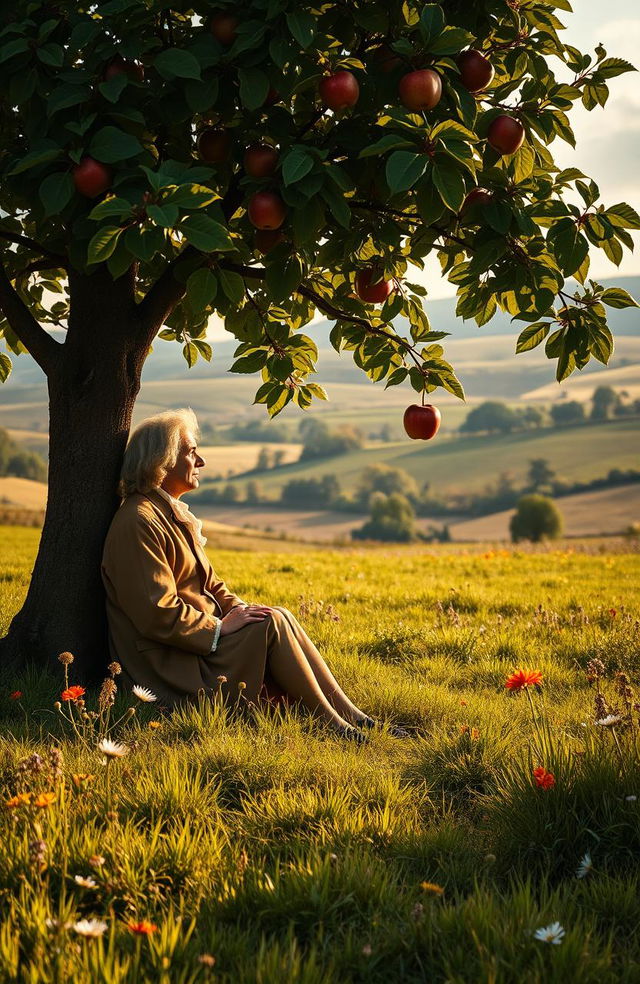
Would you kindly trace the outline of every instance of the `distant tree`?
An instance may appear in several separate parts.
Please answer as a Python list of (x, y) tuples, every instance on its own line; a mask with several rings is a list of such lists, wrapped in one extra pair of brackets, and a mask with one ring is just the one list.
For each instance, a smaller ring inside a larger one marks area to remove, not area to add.
[(275, 443), (285, 443), (291, 439), (291, 429), (285, 424), (272, 421), (257, 420), (232, 425), (226, 432), (226, 436), (234, 440), (243, 441)]
[(543, 409), (535, 406), (527, 406), (518, 410), (518, 415), (523, 425), (527, 429), (537, 429), (543, 427), (546, 422), (546, 415)]
[(381, 429), (379, 436), (381, 441), (388, 443), (393, 440), (393, 435), (392, 430), (389, 424), (384, 424)]
[(236, 503), (240, 501), (240, 490), (238, 486), (232, 483), (227, 483), (222, 490), (220, 500), (226, 503)]
[(308, 419), (303, 421), (299, 429), (304, 442), (299, 461), (341, 455), (363, 447), (363, 435), (357, 428), (346, 426), (333, 430), (323, 421)]
[(257, 480), (251, 480), (246, 483), (245, 499), (247, 503), (251, 505), (258, 505), (263, 501), (262, 486)]
[(272, 458), (271, 451), (266, 447), (261, 448), (257, 458), (255, 470), (260, 471), (264, 471), (270, 469), (272, 466)]
[(586, 418), (584, 407), (579, 401), (568, 401), (566, 402), (559, 402), (552, 405), (550, 412), (552, 420), (555, 426), (559, 427), (568, 426), (584, 422)]
[(592, 406), (590, 419), (594, 421), (600, 421), (609, 419), (621, 404), (621, 400), (620, 396), (613, 387), (606, 385), (600, 385), (594, 391), (592, 397)]
[(510, 531), (513, 542), (518, 542), (525, 539), (534, 542), (539, 542), (546, 539), (557, 539), (562, 535), (563, 521), (562, 515), (554, 502), (551, 498), (537, 494), (529, 494), (520, 498), (517, 505), (517, 509), (510, 522)]
[(529, 468), (527, 474), (528, 485), (534, 490), (550, 485), (555, 477), (556, 473), (549, 465), (548, 459), (539, 458), (529, 460)]
[(0, 427), (0, 476), (11, 476), (30, 479), (36, 481), (45, 482), (47, 478), (47, 468), (46, 463), (40, 455), (26, 450), (16, 442), (11, 439), (7, 431)]
[(486, 401), (471, 410), (459, 429), (461, 433), (475, 433), (479, 432), (500, 433), (508, 433), (517, 429), (520, 425), (518, 414), (504, 403), (499, 401)]
[(416, 539), (415, 520), (415, 514), (412, 506), (406, 497), (398, 493), (393, 493), (388, 496), (381, 492), (377, 492), (372, 495), (370, 504), (371, 518), (362, 527), (352, 530), (351, 534), (353, 539), (367, 539), (391, 542), (410, 542)]
[(414, 502), (419, 498), (419, 489), (415, 480), (406, 470), (382, 464), (377, 464), (365, 468), (361, 474), (356, 492), (357, 500), (367, 505), (373, 492), (381, 492), (387, 495), (398, 492)]
[(340, 495), (340, 483), (334, 474), (328, 474), (319, 479), (314, 478), (306, 479), (292, 479), (284, 485), (281, 491), (281, 502), (293, 508), (328, 508), (332, 506)]
[(286, 456), (286, 451), (282, 449), (278, 449), (273, 452), (272, 468), (278, 468), (284, 464), (284, 460)]

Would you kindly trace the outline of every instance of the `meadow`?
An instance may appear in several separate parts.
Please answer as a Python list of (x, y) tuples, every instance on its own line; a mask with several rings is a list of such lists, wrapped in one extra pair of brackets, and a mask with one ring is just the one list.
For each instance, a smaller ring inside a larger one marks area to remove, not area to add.
[[(213, 566), (243, 598), (288, 606), (301, 620), (356, 703), (386, 723), (362, 747), (340, 741), (297, 710), (223, 708), (216, 701), (169, 715), (120, 691), (112, 708), (109, 696), (119, 677), (98, 692), (62, 699), (63, 688), (76, 683), (73, 664), (0, 679), (0, 981), (190, 984), (199, 980), (233, 984), (331, 984), (339, 982), (547, 982), (586, 984), (640, 981), (640, 872), (640, 759), (638, 717), (640, 583), (637, 547), (619, 540), (524, 548), (425, 546), (359, 550), (286, 549), (264, 542), (251, 551), (211, 549)], [(3, 529), (0, 543), (0, 633), (4, 633), (26, 590), (39, 531), (16, 527)], [(123, 757), (105, 757), (96, 746), (105, 731), (129, 750)], [(405, 723), (412, 737), (396, 740), (386, 725)]]

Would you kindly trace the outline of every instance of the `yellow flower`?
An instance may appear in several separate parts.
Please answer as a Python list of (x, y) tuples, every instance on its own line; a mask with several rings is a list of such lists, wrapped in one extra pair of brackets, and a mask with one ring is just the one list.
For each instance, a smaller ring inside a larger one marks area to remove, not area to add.
[(72, 774), (72, 781), (75, 788), (79, 789), (83, 787), (83, 785), (94, 780), (95, 776), (91, 774)]
[(443, 895), (444, 890), (441, 886), (427, 881), (423, 881), (420, 886), (423, 891), (427, 893), (432, 895), (439, 896)]
[(44, 808), (48, 807), (55, 801), (56, 797), (56, 792), (46, 792), (38, 795), (33, 802), (36, 807), (40, 808)]
[(16, 808), (21, 806), (30, 804), (32, 794), (29, 792), (25, 793), (20, 793), (6, 801), (5, 802), (5, 806), (10, 809)]
[(155, 720), (151, 720), (153, 721), (148, 722), (148, 727), (153, 730), (156, 730), (162, 726), (162, 722)]

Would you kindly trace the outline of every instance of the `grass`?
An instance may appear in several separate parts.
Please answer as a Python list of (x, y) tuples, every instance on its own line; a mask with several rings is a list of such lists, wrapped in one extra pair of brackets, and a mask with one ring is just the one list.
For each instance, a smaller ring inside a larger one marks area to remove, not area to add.
[[(0, 684), (0, 981), (193, 982), (331, 984), (335, 982), (617, 982), (638, 980), (640, 801), (637, 712), (632, 710), (633, 725), (608, 729), (594, 725), (594, 697), (600, 685), (625, 714), (617, 672), (625, 672), (635, 687), (640, 670), (637, 642), (640, 586), (638, 554), (584, 544), (550, 549), (387, 548), (383, 550), (215, 551), (215, 567), (243, 598), (287, 605), (302, 621), (357, 704), (384, 720), (406, 722), (414, 737), (398, 742), (383, 728), (362, 748), (338, 742), (300, 713), (240, 716), (208, 703), (164, 717), (144, 703), (116, 731), (131, 751), (106, 769), (92, 739), (86, 744), (71, 735), (53, 706), (64, 679), (32, 671)], [(38, 532), (14, 527), (3, 531), (0, 549), (0, 629), (4, 632), (26, 589)], [(504, 680), (518, 666), (542, 671), (542, 691), (509, 695)], [(56, 792), (51, 806), (2, 807), (2, 803), (22, 792)], [(559, 946), (537, 941), (533, 931), (558, 921), (567, 933)], [(85, 940), (72, 927), (82, 918), (106, 921), (103, 937)], [(538, 765), (554, 773), (554, 788), (538, 788), (532, 775)], [(50, 747), (63, 751), (62, 779), (51, 772)], [(41, 771), (19, 765), (36, 751), (44, 759)], [(594, 870), (581, 880), (575, 873), (589, 851)], [(145, 919), (157, 928), (139, 936), (128, 926)], [(120, 693), (114, 711), (124, 713), (134, 699)], [(599, 658), (607, 677), (593, 679), (594, 663)]]

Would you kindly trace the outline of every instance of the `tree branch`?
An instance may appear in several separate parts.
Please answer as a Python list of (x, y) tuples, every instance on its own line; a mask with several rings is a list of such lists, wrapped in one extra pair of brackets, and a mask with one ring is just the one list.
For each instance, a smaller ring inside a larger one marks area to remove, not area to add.
[(138, 316), (145, 331), (156, 333), (186, 292), (186, 285), (175, 278), (175, 271), (178, 264), (193, 257), (200, 257), (204, 263), (206, 255), (200, 252), (193, 247), (187, 246), (182, 252), (169, 263), (156, 282), (152, 285), (143, 299), (137, 305)]
[(59, 261), (56, 266), (65, 267), (67, 259), (63, 254), (57, 254), (30, 238), (20, 234), (10, 232), (0, 229), (0, 238), (12, 243), (25, 246), (43, 257)]
[(34, 317), (16, 291), (8, 277), (4, 266), (0, 261), (0, 308), (7, 319), (12, 330), (47, 376), (55, 369), (61, 357), (62, 347), (50, 334), (46, 332)]

